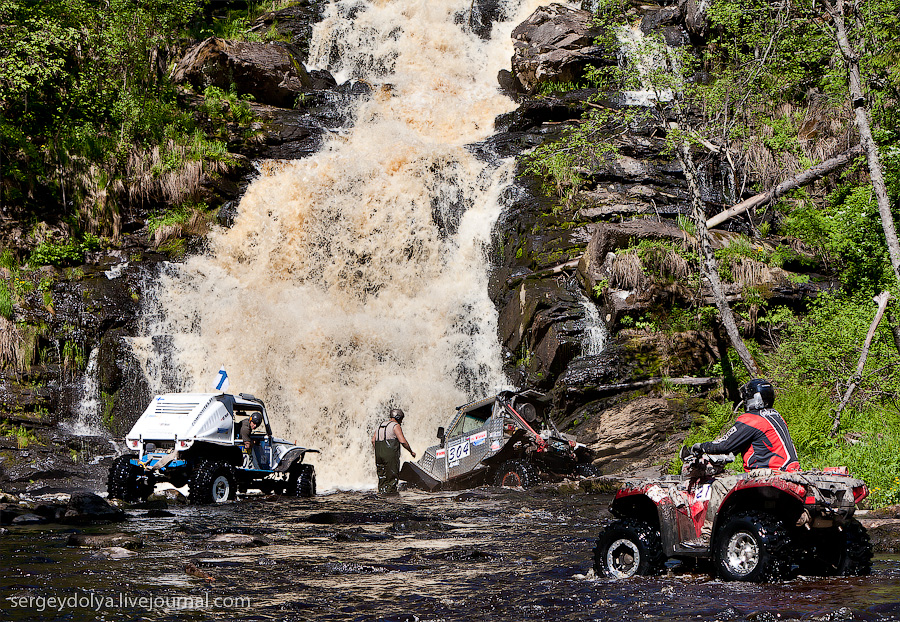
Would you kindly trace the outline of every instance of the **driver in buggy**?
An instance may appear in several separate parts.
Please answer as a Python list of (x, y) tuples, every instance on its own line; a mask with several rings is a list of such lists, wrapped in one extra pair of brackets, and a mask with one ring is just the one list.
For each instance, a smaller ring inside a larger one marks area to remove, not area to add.
[[(754, 379), (740, 388), (741, 397), (745, 405), (746, 412), (738, 417), (733, 426), (715, 441), (694, 444), (690, 450), (695, 454), (743, 454), (744, 472), (760, 475), (778, 471), (799, 471), (800, 467), (796, 451), (784, 419), (772, 406), (776, 397), (771, 383), (764, 379)], [(700, 537), (681, 543), (690, 548), (709, 548), (713, 520), (728, 491), (736, 485), (739, 477), (734, 475), (716, 477), (712, 485), (710, 498)]]

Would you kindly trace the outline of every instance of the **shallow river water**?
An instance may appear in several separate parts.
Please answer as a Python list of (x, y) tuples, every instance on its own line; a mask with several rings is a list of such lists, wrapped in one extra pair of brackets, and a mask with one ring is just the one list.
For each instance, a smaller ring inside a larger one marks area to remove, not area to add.
[[(97, 559), (94, 550), (65, 546), (71, 527), (15, 527), (1, 537), (0, 619), (7, 620), (405, 620), (709, 620), (766, 622), (780, 620), (900, 620), (900, 556), (877, 556), (872, 577), (818, 580), (802, 578), (773, 586), (720, 582), (703, 573), (671, 570), (666, 577), (613, 581), (595, 578), (590, 570), (592, 549), (600, 521), (609, 520), (607, 496), (584, 495), (563, 497), (485, 488), (463, 493), (403, 493), (402, 497), (385, 498), (363, 492), (342, 492), (306, 499), (255, 496), (218, 507), (169, 506), (169, 514), (130, 509), (128, 522), (82, 530), (97, 533), (127, 532), (144, 539), (144, 546), (127, 559)], [(210, 539), (221, 532), (260, 535), (270, 544), (252, 547), (214, 544)], [(209, 580), (185, 572), (189, 563)]]

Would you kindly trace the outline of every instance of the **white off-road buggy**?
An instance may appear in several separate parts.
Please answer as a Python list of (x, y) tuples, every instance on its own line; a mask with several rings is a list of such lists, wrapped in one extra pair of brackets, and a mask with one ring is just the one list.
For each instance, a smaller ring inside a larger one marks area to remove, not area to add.
[[(176, 487), (187, 485), (191, 503), (219, 503), (235, 498), (237, 493), (252, 489), (311, 498), (316, 492), (315, 466), (303, 462), (307, 453), (318, 452), (273, 436), (263, 401), (247, 394), (172, 393), (156, 396), (125, 438), (127, 448), (133, 452), (118, 457), (110, 468), (108, 478), (108, 497), (132, 501), (145, 500), (153, 491), (156, 483), (167, 482)], [(262, 424), (252, 431), (251, 456), (246, 461), (240, 436), (241, 423), (256, 413), (261, 414)]]

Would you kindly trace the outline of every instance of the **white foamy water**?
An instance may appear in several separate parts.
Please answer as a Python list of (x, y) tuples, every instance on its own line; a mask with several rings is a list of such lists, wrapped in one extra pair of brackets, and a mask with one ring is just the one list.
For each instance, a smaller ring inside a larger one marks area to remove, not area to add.
[[(315, 460), (320, 488), (370, 488), (376, 483), (369, 435), (391, 405), (406, 410), (405, 431), (415, 451), (421, 453), (458, 405), (506, 386), (497, 340), (496, 311), (487, 295), (487, 243), (500, 210), (498, 195), (511, 180), (512, 162), (490, 165), (477, 160), (464, 146), (490, 136), (495, 115), (514, 109), (514, 103), (497, 91), (497, 71), (508, 67), (513, 47), (508, 33), (541, 3), (510, 3), (505, 8), (509, 22), (494, 25), (492, 42), (483, 42), (453, 21), (470, 9), (471, 0), (400, 2), (335, 2), (314, 32), (310, 65), (327, 68), (340, 78), (367, 79), (374, 93), (354, 111), (354, 128), (343, 136), (332, 136), (320, 153), (306, 159), (263, 166), (264, 174), (247, 189), (233, 227), (209, 235), (209, 253), (169, 267), (155, 287), (154, 306), (146, 309), (146, 336), (133, 343), (153, 389), (208, 391), (216, 371), (225, 364), (231, 380), (230, 392), (250, 392), (266, 401), (277, 434), (323, 451)], [(454, 207), (464, 206), (455, 235), (442, 234), (435, 221), (456, 220)], [(163, 341), (171, 362), (163, 363), (155, 353)], [(172, 364), (180, 386), (172, 386)]]
[(101, 409), (98, 369), (99, 346), (90, 352), (84, 375), (84, 379), (81, 389), (81, 398), (76, 409), (76, 416), (74, 420), (64, 422), (60, 425), (70, 433), (79, 436), (106, 436), (107, 432), (102, 424), (100, 413)]

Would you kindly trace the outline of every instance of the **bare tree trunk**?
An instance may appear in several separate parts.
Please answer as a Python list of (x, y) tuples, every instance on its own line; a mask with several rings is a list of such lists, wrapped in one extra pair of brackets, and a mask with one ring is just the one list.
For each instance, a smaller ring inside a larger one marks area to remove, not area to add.
[(878, 148), (872, 137), (868, 112), (862, 87), (858, 56), (850, 44), (844, 19), (844, 0), (837, 0), (834, 4), (829, 0), (822, 0), (835, 25), (838, 46), (848, 65), (849, 77), (849, 88), (857, 126), (860, 134), (861, 143), (866, 152), (871, 182), (876, 196), (878, 208), (895, 277), (900, 284), (900, 244), (890, 210), (890, 204), (885, 185)]
[(835, 436), (840, 426), (840, 417), (843, 410), (848, 403), (853, 393), (860, 383), (863, 370), (868, 354), (872, 339), (886, 309), (890, 297), (890, 293), (886, 291), (873, 299), (878, 305), (875, 316), (867, 334), (858, 363), (856, 371), (850, 380), (850, 383), (833, 417), (833, 424), (831, 430), (831, 436)]
[(740, 335), (732, 311), (728, 305), (719, 276), (717, 262), (714, 255), (703, 206), (702, 197), (697, 180), (698, 178), (688, 142), (682, 138), (679, 142), (678, 156), (687, 179), (692, 201), (692, 215), (702, 255), (703, 272), (709, 282), (726, 332), (731, 343), (751, 377), (759, 376), (758, 367)]
[(769, 191), (761, 193), (738, 203), (732, 207), (714, 216), (706, 221), (707, 228), (713, 228), (735, 216), (756, 207), (770, 202), (797, 188), (803, 187), (819, 179), (850, 162), (856, 157), (865, 153), (864, 149), (861, 145), (857, 145), (840, 154), (806, 170), (791, 178), (786, 180)]

